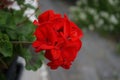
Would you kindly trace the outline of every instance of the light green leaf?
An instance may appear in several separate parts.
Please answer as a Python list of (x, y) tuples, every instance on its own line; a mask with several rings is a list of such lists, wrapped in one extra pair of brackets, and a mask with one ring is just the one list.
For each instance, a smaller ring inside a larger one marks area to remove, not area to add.
[(33, 52), (32, 52), (29, 50), (24, 48), (23, 50), (23, 54), (22, 52), (24, 58), (26, 62), (26, 66), (25, 66), (27, 70), (31, 70), (35, 71), (42, 66), (42, 61), (44, 58), (44, 54), (42, 53), (37, 54)]

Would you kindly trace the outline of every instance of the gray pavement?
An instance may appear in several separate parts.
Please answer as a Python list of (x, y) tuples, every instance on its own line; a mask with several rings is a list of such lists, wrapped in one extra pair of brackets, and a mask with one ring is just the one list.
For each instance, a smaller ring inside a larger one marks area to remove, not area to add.
[(68, 14), (69, 12), (69, 10), (68, 10), (70, 6), (71, 5), (69, 5), (65, 2), (64, 2), (61, 0), (39, 0), (39, 6), (41, 11), (44, 12), (45, 10), (52, 9), (56, 12), (59, 13), (64, 14), (64, 13)]
[[(103, 38), (97, 34), (96, 33), (87, 31), (88, 32), (84, 32), (84, 36), (82, 40), (83, 41), (83, 45), (81, 50), (78, 55), (70, 70), (65, 70), (60, 68), (56, 70), (50, 70), (48, 67), (48, 73), (49, 77), (48, 80), (120, 80), (120, 57), (116, 56), (115, 53), (115, 43), (114, 43), (111, 41)], [(39, 3), (41, 11), (46, 11), (44, 10), (52, 9), (59, 13), (64, 14), (64, 13), (69, 14), (69, 9), (70, 5), (66, 3), (61, 1), (62, 0), (40, 0), (40, 3)]]

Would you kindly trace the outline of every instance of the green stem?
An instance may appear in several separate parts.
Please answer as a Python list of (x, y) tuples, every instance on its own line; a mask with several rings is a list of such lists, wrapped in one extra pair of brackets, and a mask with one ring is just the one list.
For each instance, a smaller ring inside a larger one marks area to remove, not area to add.
[(22, 41), (10, 41), (14, 44), (32, 44), (32, 42)]

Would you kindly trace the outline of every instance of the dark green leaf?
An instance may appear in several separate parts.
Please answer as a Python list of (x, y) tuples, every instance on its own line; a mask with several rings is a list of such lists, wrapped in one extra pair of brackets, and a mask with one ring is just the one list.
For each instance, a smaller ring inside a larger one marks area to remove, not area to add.
[(29, 4), (25, 4), (25, 6), (32, 9), (36, 9), (36, 8)]
[(0, 24), (6, 24), (7, 16), (11, 15), (10, 14), (2, 10), (0, 10)]
[(26, 0), (15, 0), (17, 1), (19, 5), (24, 4), (24, 1)]
[(13, 47), (10, 41), (9, 40), (8, 36), (5, 34), (0, 34), (0, 55), (1, 53), (4, 57), (8, 57), (12, 56), (13, 52), (12, 54), (13, 50)]
[(17, 35), (15, 30), (6, 29), (6, 31), (9, 36), (11, 40), (16, 40), (17, 39)]

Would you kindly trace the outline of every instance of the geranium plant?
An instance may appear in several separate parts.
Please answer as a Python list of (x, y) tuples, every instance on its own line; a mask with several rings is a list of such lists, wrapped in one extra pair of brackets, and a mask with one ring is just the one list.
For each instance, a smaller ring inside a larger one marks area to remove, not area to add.
[[(16, 0), (12, 1), (6, 0), (1, 0), (0, 3), (0, 80), (5, 80), (3, 79), (4, 77), (3, 72), (8, 69), (11, 64), (16, 57), (20, 56), (24, 58), (26, 62), (26, 69), (31, 70), (29, 69), (36, 70), (42, 65), (42, 54), (37, 54), (35, 55), (27, 48), (31, 45), (32, 41), (36, 38), (33, 35), (35, 28), (33, 24), (30, 20), (29, 17), (30, 19), (37, 10), (38, 12), (38, 8), (35, 7), (27, 3), (26, 4), (24, 0)], [(34, 11), (33, 13), (27, 16), (25, 16), (25, 14), (28, 9)], [(13, 5), (17, 5), (18, 6), (13, 6)], [(36, 57), (37, 59), (37, 60), (35, 59)], [(34, 62), (33, 60), (34, 58)]]
[[(53, 13), (55, 12), (53, 10), (49, 10), (43, 13), (38, 16), (38, 20), (34, 20), (34, 22), (31, 22), (27, 16), (22, 16), (25, 14), (24, 13), (28, 7), (33, 9), (36, 11), (39, 9), (34, 7), (28, 4), (23, 4), (24, 0), (16, 0), (19, 6), (20, 6), (20, 10), (15, 10), (11, 8), (8, 8), (8, 6), (13, 4), (14, 2), (15, 1), (2, 0), (2, 2), (0, 5), (0, 77), (1, 79), (2, 69), (8, 69), (15, 57), (21, 56), (22, 57), (25, 59), (26, 65), (25, 64), (26, 69), (31, 70), (36, 70), (41, 67), (44, 57), (48, 59), (50, 62), (48, 63), (48, 67), (49, 65), (51, 69), (56, 69), (60, 66), (66, 69), (68, 69), (71, 67), (70, 66), (76, 57), (78, 52), (81, 47), (82, 43), (80, 39), (83, 35), (82, 31), (71, 21), (70, 21), (66, 15), (65, 14), (63, 18), (60, 14)], [(36, 52), (30, 50), (32, 49), (28, 47), (32, 44), (32, 46), (35, 51)]]

